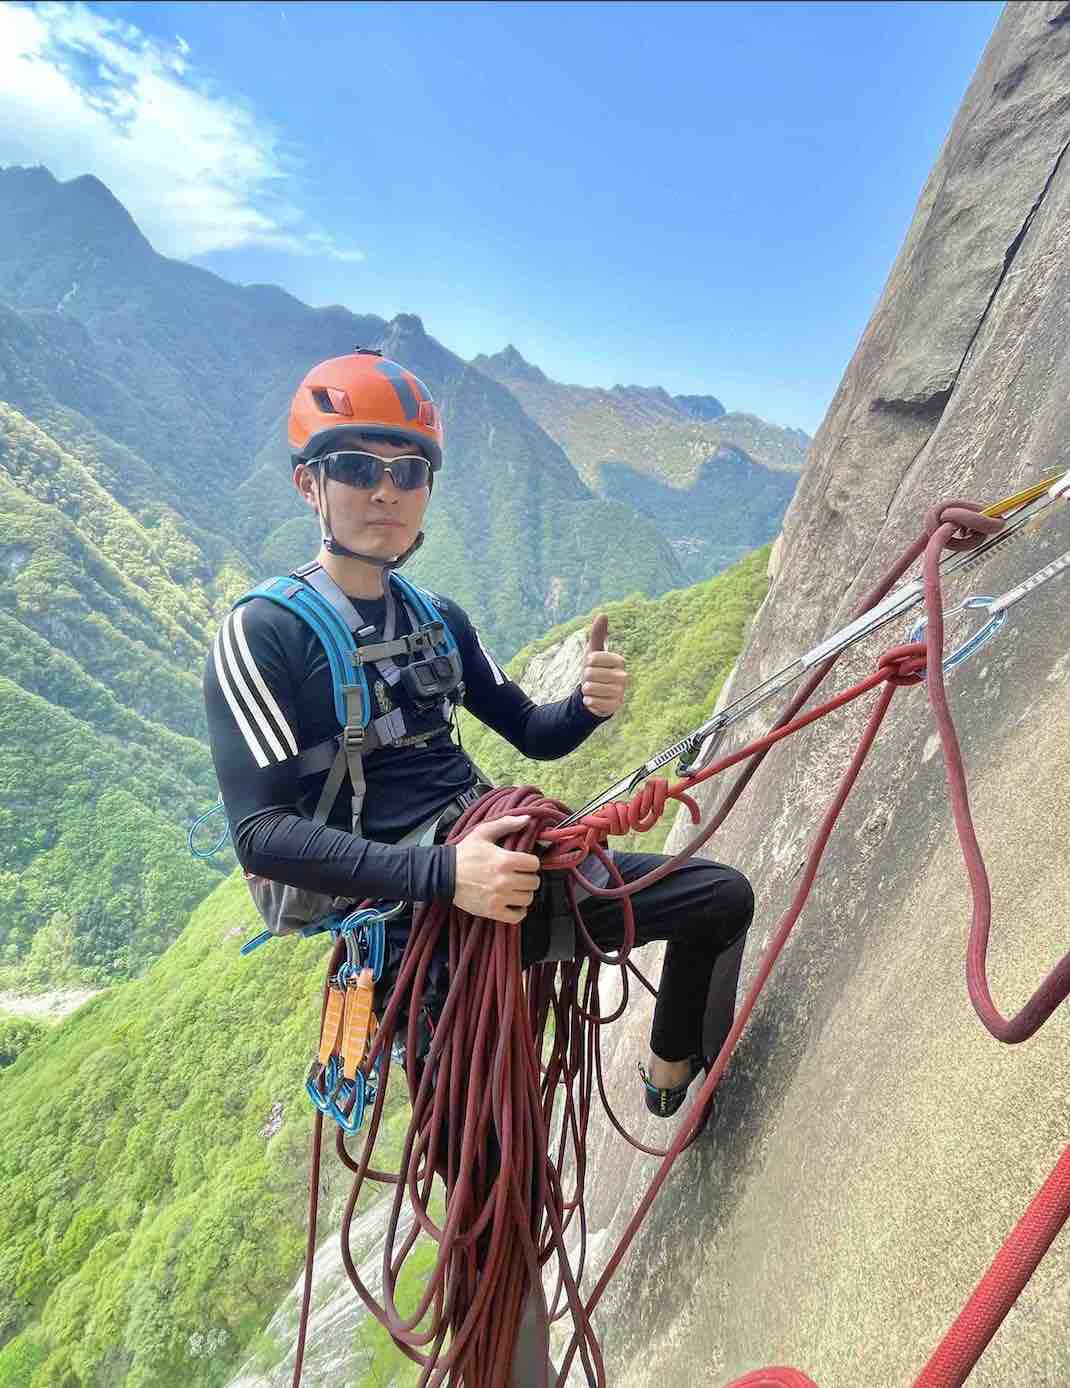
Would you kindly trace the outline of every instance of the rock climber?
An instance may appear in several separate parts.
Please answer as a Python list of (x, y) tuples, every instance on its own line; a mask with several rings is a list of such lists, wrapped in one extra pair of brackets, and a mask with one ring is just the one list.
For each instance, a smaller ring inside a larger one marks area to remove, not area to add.
[[(259, 596), (229, 612), (207, 657), (204, 685), (211, 749), (237, 856), (247, 875), (279, 890), (300, 916), (302, 898), (357, 902), (369, 898), (407, 903), (389, 924), (387, 979), (396, 974), (415, 903), (443, 898), (470, 913), (522, 928), (525, 967), (546, 953), (548, 898), (537, 855), (506, 850), (498, 841), (522, 828), (527, 816), (509, 815), (478, 826), (456, 847), (442, 841), (463, 808), (488, 786), (453, 735), (453, 707), (458, 701), (530, 759), (556, 759), (573, 751), (623, 706), (628, 675), (622, 655), (588, 645), (580, 686), (559, 702), (537, 706), (494, 660), (466, 612), (452, 599), (424, 591), (455, 640), (459, 663), (404, 647), (419, 619), (392, 576), (422, 543), (424, 517), (443, 458), (443, 428), (438, 408), (420, 379), (373, 348), (323, 361), (306, 374), (294, 396), (287, 424), (294, 486), (318, 521), (321, 543), (316, 560), (295, 571), (294, 583), (313, 583), (347, 611), (366, 648), (383, 647), (382, 659), (366, 664), (375, 732), (340, 783), (329, 768), (341, 734), (327, 655), (313, 630), (298, 616)], [(718, 1051), (732, 1024), (739, 969), (754, 902), (749, 881), (732, 867), (696, 857), (632, 898), (637, 944), (667, 942), (647, 1059), (640, 1067), (649, 1111), (667, 1117), (678, 1110), (694, 1077)], [(622, 916), (616, 901), (587, 897), (579, 906), (587, 932), (602, 950), (622, 943)], [(666, 861), (662, 855), (614, 851), (613, 860), (626, 883)]]

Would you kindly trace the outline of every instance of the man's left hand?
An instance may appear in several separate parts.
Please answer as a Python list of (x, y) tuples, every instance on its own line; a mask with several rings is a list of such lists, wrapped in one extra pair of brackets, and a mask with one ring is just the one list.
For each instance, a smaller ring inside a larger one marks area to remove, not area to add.
[(581, 685), (584, 705), (591, 713), (601, 717), (610, 717), (622, 707), (628, 677), (623, 656), (604, 650), (609, 618), (604, 614), (598, 614), (594, 620), (589, 637)]

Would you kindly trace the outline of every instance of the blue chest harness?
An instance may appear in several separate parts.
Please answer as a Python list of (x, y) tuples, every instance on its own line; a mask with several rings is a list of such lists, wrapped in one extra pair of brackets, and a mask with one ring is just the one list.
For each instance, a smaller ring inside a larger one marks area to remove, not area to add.
[[(272, 578), (239, 598), (234, 607), (258, 597), (267, 599), (300, 617), (318, 637), (328, 658), (340, 734), (297, 754), (299, 776), (328, 771), (312, 820), (325, 824), (348, 771), (352, 787), (351, 820), (353, 834), (361, 834), (361, 814), (366, 788), (362, 757), (377, 748), (422, 743), (451, 723), (454, 706), (464, 698), (463, 670), (457, 641), (429, 594), (392, 570), (385, 585), (386, 617), (382, 641), (370, 641), (376, 633), (351, 599), (316, 560), (289, 575)], [(438, 712), (441, 726), (413, 734), (407, 727), (403, 707), (396, 706), (375, 718), (368, 675), (370, 665), (411, 710), (423, 714)], [(399, 604), (406, 609), (413, 631), (396, 637)], [(406, 656), (406, 664), (398, 665), (397, 656)]]

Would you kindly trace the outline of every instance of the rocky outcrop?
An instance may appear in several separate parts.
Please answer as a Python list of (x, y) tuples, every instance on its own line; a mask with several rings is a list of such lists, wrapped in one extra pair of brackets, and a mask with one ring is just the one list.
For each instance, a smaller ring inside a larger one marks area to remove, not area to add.
[[(966, 996), (964, 969), (970, 902), (924, 692), (903, 691), (834, 836), (809, 905), (769, 984), (724, 1082), (715, 1123), (698, 1149), (681, 1160), (605, 1298), (599, 1317), (613, 1388), (684, 1382), (716, 1387), (761, 1364), (795, 1364), (824, 1388), (911, 1384), (1066, 1144), (1070, 1115), (1066, 1070), (1070, 1008), (1064, 1007), (1024, 1046), (1001, 1046), (982, 1028)], [(817, 437), (783, 529), (771, 588), (735, 675), (734, 690), (748, 689), (839, 625), (940, 497), (996, 498), (1051, 467), (1067, 466), (1070, 335), (1070, 4), (1036, 3), (1007, 6), (931, 174), (886, 287)], [(949, 680), (995, 905), (988, 974), (1001, 1011), (1013, 1015), (1068, 947), (1070, 881), (1064, 838), (1069, 762), (1070, 590), (1063, 578), (1015, 610), (1006, 635)], [(750, 873), (760, 902), (744, 971), (745, 987), (795, 886), (803, 856), (858, 735), (865, 710), (837, 715), (774, 752), (710, 851)], [(1070, 1238), (1064, 1231), (969, 1380), (979, 1388), (1070, 1383)], [(605, 1133), (591, 1136), (592, 1226), (609, 1252), (655, 1168)], [(1002, 592), (1070, 544), (1070, 506), (999, 554), (971, 579), (972, 591)], [(633, 1014), (614, 1036), (611, 1072), (618, 1093), (630, 1087), (648, 1018)], [(840, 664), (836, 687), (872, 668), (879, 652), (907, 634), (887, 631)], [(687, 841), (679, 824), (668, 847)]]
[[(361, 1381), (369, 1367), (370, 1354), (362, 1350), (359, 1331), (368, 1314), (348, 1278), (342, 1259), (340, 1237), (335, 1232), (320, 1245), (315, 1257), (311, 1305), (302, 1375), (303, 1388), (330, 1388), (343, 1382)], [(260, 1337), (258, 1349), (229, 1381), (226, 1388), (287, 1388), (292, 1383), (303, 1288), (303, 1273)], [(383, 1198), (354, 1220), (349, 1242), (362, 1281), (374, 1297), (382, 1296), (382, 1259), (389, 1201)], [(404, 1209), (398, 1225), (403, 1238), (411, 1226), (411, 1211)]]

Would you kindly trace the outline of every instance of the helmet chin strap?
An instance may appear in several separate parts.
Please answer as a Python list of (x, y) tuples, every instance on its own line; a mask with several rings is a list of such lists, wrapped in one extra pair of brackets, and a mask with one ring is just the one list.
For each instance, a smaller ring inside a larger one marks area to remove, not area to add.
[(345, 546), (332, 535), (325, 524), (321, 529), (323, 547), (331, 554), (353, 558), (385, 570), (393, 570), (404, 564), (420, 547), (424, 540), (424, 532), (419, 532), (412, 545), (401, 554), (392, 560), (360, 553)]
[(333, 534), (330, 524), (327, 497), (326, 479), (323, 475), (321, 469), (317, 467), (316, 472), (317, 495), (321, 505), (320, 512), (321, 541), (325, 550), (334, 555), (353, 558), (387, 571), (391, 571), (403, 565), (423, 544), (425, 536), (422, 530), (417, 535), (413, 543), (400, 555), (393, 559), (387, 559), (354, 551), (341, 543)]

